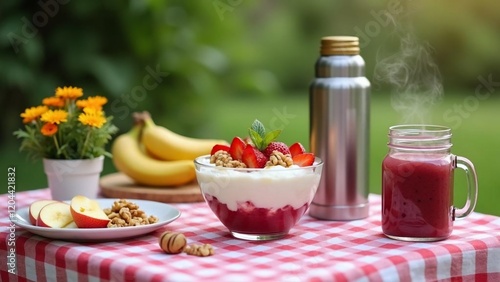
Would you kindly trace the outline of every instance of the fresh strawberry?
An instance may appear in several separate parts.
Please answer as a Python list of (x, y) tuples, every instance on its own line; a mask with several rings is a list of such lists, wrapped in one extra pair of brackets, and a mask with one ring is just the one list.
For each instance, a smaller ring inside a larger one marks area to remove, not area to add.
[(217, 145), (214, 145), (212, 149), (210, 154), (213, 155), (218, 151), (222, 150), (223, 151), (229, 152), (230, 147), (227, 145), (219, 144), (215, 144)]
[(300, 167), (310, 166), (314, 163), (315, 157), (313, 153), (301, 153), (303, 154), (299, 154), (292, 157), (293, 163), (295, 165), (302, 166)]
[(242, 162), (249, 168), (263, 168), (268, 160), (265, 155), (256, 148), (250, 145), (249, 145), (244, 149), (242, 157)]
[(266, 148), (265, 148), (263, 152), (265, 156), (269, 158), (269, 157), (275, 150), (280, 152), (284, 154), (284, 155), (288, 154), (292, 154), (291, 153), (288, 147), (285, 143), (281, 142), (274, 141), (270, 143), (269, 144)]
[(246, 146), (246, 143), (239, 137), (234, 137), (230, 146), (229, 151), (230, 154), (234, 161), (235, 160), (242, 160), (242, 155), (244, 150)]
[(245, 143), (253, 145), (253, 143), (250, 137), (248, 136), (243, 139)]
[(302, 154), (306, 152), (304, 147), (301, 143), (297, 142), (293, 144), (289, 147), (290, 152), (292, 157), (296, 155)]

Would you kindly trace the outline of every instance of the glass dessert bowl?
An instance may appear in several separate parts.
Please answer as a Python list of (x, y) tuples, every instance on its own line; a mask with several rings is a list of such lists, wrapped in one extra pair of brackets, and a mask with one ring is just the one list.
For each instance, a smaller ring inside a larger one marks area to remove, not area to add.
[(276, 166), (268, 168), (233, 168), (217, 166), (210, 162), (210, 155), (205, 155), (195, 159), (196, 176), (204, 198), (211, 209), (214, 213), (235, 238), (250, 240), (268, 240), (284, 238), (304, 214), (308, 208), (316, 192), (320, 179), (323, 166), (322, 160), (316, 157), (312, 166), (294, 166), (288, 167)]

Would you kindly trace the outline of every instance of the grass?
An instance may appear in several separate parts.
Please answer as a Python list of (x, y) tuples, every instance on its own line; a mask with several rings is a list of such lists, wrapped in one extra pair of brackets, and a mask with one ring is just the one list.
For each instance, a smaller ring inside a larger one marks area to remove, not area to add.
[[(478, 172), (479, 186), (479, 194), (476, 211), (500, 216), (500, 208), (496, 202), (500, 197), (500, 179), (495, 157), (500, 157), (500, 132), (497, 124), (500, 99), (491, 97), (471, 105), (471, 96), (446, 96), (442, 103), (433, 107), (426, 117), (426, 122), (451, 126), (453, 133), (453, 153), (469, 158), (474, 164)], [(247, 99), (235, 98), (217, 102), (217, 112), (224, 113), (212, 117), (211, 122), (212, 137), (223, 138), (229, 140), (235, 135), (243, 136), (247, 134), (247, 129), (256, 117), (268, 127), (284, 129), (280, 139), (289, 144), (300, 140), (307, 147), (309, 135), (309, 122), (308, 95), (299, 96), (282, 97), (273, 99), (255, 98)], [(381, 163), (387, 151), (387, 131), (389, 126), (404, 122), (399, 114), (391, 108), (389, 97), (373, 93), (371, 107), (370, 174), (370, 192), (379, 194), (381, 186)], [(33, 163), (27, 160), (25, 156), (17, 152), (17, 146), (11, 146), (0, 148), (3, 157), (0, 161), (6, 170), (10, 167), (16, 167), (16, 183), (17, 191), (21, 191), (46, 187), (46, 180), (41, 162)], [(466, 179), (463, 171), (457, 170), (455, 177), (455, 204), (461, 208), (466, 198)], [(115, 171), (111, 161), (106, 159), (103, 175), (110, 173)]]

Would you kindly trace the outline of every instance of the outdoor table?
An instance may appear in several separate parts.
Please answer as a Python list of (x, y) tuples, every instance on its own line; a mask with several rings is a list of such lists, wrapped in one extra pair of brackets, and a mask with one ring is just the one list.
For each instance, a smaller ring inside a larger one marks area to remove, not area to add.
[[(315, 281), (393, 281), (454, 280), (461, 277), (463, 281), (500, 281), (500, 217), (473, 212), (469, 217), (455, 222), (453, 232), (449, 240), (427, 243), (402, 242), (386, 238), (381, 232), (381, 196), (370, 194), (370, 216), (366, 219), (342, 222), (317, 220), (306, 214), (284, 239), (261, 242), (246, 241), (232, 238), (228, 231), (218, 220), (205, 203), (190, 203), (172, 204), (183, 213), (178, 219), (154, 232), (143, 236), (122, 241), (83, 243), (47, 239), (17, 227), (15, 232), (16, 267), (17, 275), (9, 274), (6, 262), (10, 222), (6, 205), (9, 195), (0, 195), (2, 201), (0, 248), (2, 254), (1, 281)], [(215, 249), (214, 256), (198, 257), (184, 253), (173, 255), (163, 253), (158, 244), (158, 235), (167, 230), (185, 233), (189, 244), (211, 244)], [(28, 206), (34, 200), (51, 198), (48, 188), (15, 193), (16, 209)]]

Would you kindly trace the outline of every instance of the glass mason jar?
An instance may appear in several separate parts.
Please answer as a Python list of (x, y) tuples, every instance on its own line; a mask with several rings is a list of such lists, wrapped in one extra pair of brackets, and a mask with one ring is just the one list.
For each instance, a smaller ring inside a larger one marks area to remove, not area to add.
[[(476, 204), (477, 194), (477, 176), (473, 165), (468, 159), (451, 154), (451, 129), (443, 126), (431, 125), (398, 125), (389, 128), (389, 150), (382, 163), (382, 231), (389, 238), (406, 241), (434, 241), (446, 239), (451, 235), (454, 219), (465, 217), (473, 211)], [(466, 172), (468, 185), (468, 194), (464, 208), (458, 209), (453, 206), (453, 197), (454, 171), (455, 167), (462, 169)]]

